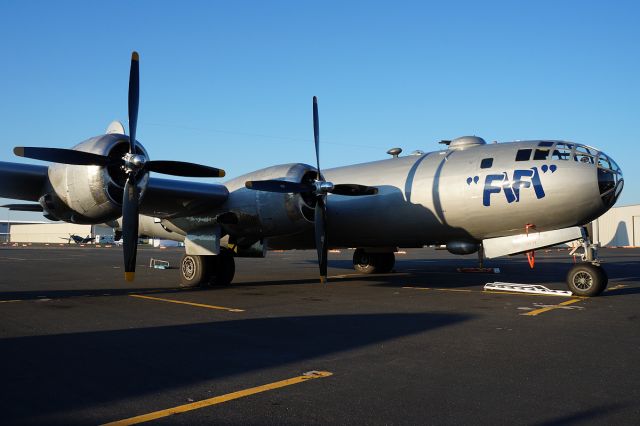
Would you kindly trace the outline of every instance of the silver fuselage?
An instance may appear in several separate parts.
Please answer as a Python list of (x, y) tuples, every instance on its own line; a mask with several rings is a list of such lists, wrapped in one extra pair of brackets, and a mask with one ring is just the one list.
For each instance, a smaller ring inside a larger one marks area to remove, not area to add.
[[(475, 242), (494, 237), (521, 234), (532, 228), (542, 231), (587, 224), (610, 208), (622, 188), (622, 175), (616, 164), (602, 153), (592, 148), (565, 142), (527, 141), (474, 146), (459, 150), (452, 149), (336, 168), (323, 171), (325, 179), (334, 183), (353, 182), (379, 188), (379, 194), (370, 196), (350, 197), (329, 194), (327, 198), (329, 243), (331, 247), (419, 247), (430, 244), (444, 244), (452, 241)], [(270, 238), (277, 248), (305, 248), (313, 246), (313, 228), (310, 223), (304, 234)], [(227, 183), (230, 194), (228, 204), (234, 206), (234, 198), (253, 197), (259, 200), (260, 192), (244, 190), (241, 178)], [(606, 164), (609, 175), (613, 175), (613, 187), (600, 188), (598, 168)], [(515, 160), (520, 150), (531, 150), (529, 159)], [(547, 159), (534, 159), (537, 150), (548, 150)], [(565, 154), (561, 156), (555, 148), (563, 144)]]

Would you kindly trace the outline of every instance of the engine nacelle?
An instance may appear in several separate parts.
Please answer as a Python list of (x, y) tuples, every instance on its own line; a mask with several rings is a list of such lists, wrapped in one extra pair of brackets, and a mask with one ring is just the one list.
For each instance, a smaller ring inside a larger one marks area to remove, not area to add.
[(229, 193), (226, 209), (237, 217), (237, 224), (225, 225), (231, 235), (261, 238), (263, 237), (289, 235), (309, 230), (314, 218), (315, 199), (309, 194), (294, 194), (267, 192), (245, 189), (245, 182), (251, 180), (281, 179), (296, 182), (313, 182), (316, 177), (316, 169), (310, 165), (298, 163), (275, 166), (263, 169), (241, 176), (226, 183)]
[[(105, 167), (58, 164), (53, 164), (48, 168), (49, 183), (46, 193), (41, 197), (40, 202), (45, 212), (57, 219), (73, 223), (86, 224), (101, 223), (116, 219), (121, 216), (123, 192), (126, 179), (126, 174), (119, 165)], [(106, 134), (89, 139), (73, 147), (73, 149), (111, 157), (119, 160), (128, 150), (128, 136), (120, 134)], [(147, 172), (139, 180), (138, 187), (142, 198), (149, 179)], [(136, 151), (148, 158), (146, 151), (140, 144), (136, 142)]]

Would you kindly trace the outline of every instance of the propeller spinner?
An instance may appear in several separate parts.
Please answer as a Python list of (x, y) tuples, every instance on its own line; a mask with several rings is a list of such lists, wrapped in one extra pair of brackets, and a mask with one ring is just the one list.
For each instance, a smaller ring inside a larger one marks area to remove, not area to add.
[(129, 134), (129, 149), (122, 158), (116, 158), (70, 149), (49, 148), (41, 147), (15, 147), (14, 152), (17, 156), (58, 163), (74, 165), (93, 165), (104, 166), (121, 165), (127, 176), (125, 183), (122, 205), (123, 224), (122, 231), (125, 271), (125, 280), (130, 281), (134, 280), (138, 237), (139, 192), (138, 183), (145, 173), (150, 171), (169, 175), (189, 177), (225, 177), (225, 170), (192, 163), (176, 161), (150, 161), (143, 155), (135, 152), (139, 99), (139, 54), (134, 51), (131, 57), (128, 98)]
[(327, 262), (328, 250), (327, 227), (327, 208), (326, 197), (328, 193), (349, 196), (375, 195), (379, 191), (375, 187), (353, 184), (336, 184), (324, 180), (320, 169), (319, 136), (319, 123), (317, 97), (313, 96), (313, 123), (317, 170), (317, 179), (312, 183), (302, 183), (280, 180), (247, 181), (245, 184), (246, 188), (268, 192), (291, 193), (312, 193), (315, 199), (314, 225), (315, 229), (315, 241), (318, 258), (321, 284), (327, 281)]

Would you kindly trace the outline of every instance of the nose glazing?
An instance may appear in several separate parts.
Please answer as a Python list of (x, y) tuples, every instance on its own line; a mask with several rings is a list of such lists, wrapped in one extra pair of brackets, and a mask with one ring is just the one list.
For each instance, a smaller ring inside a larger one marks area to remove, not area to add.
[(597, 157), (597, 171), (599, 191), (604, 204), (609, 207), (613, 206), (621, 193), (624, 183), (622, 172), (618, 165), (612, 159), (602, 152), (600, 152)]

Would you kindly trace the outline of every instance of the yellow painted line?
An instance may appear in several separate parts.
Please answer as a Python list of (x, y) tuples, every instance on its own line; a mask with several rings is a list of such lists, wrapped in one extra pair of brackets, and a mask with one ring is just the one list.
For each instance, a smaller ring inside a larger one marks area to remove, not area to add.
[[(340, 279), (354, 277), (369, 277), (373, 276), (371, 274), (359, 273), (353, 273), (351, 274), (345, 274), (330, 276), (327, 277), (327, 279)], [(404, 276), (409, 275), (408, 273), (393, 273), (393, 276)], [(376, 276), (386, 276), (384, 275), (386, 274), (376, 274)], [(388, 274), (385, 275), (390, 275), (392, 273), (388, 273)]]
[(341, 275), (328, 276), (327, 279), (341, 279), (351, 277), (364, 276), (368, 274), (343, 274)]
[(618, 285), (608, 288), (607, 291), (611, 291), (621, 289), (627, 287), (627, 285), (621, 284), (619, 285)]
[(11, 303), (23, 301), (24, 300), (1, 300), (0, 303)]
[(432, 290), (436, 291), (455, 292), (466, 292), (464, 293), (474, 292), (473, 290), (465, 289), (455, 289), (437, 288), (417, 287), (412, 287), (406, 286), (401, 288), (404, 288), (402, 289), (423, 290)]
[(556, 309), (575, 303), (579, 302), (583, 300), (582, 298), (578, 299), (573, 299), (565, 301), (557, 305), (545, 307), (525, 313), (524, 313), (520, 315), (529, 316), (536, 316), (545, 312), (547, 312)]
[(171, 303), (180, 304), (198, 307), (205, 308), (209, 309), (222, 310), (230, 312), (244, 312), (244, 310), (240, 309), (211, 305), (189, 302), (170, 299), (159, 298), (150, 296), (146, 296), (137, 294), (130, 294), (130, 297), (159, 301)]
[(121, 420), (105, 424), (104, 426), (120, 426), (137, 424), (154, 420), (210, 406), (219, 404), (263, 392), (301, 383), (307, 381), (331, 376), (333, 373), (325, 371), (311, 371), (299, 376), (288, 379), (243, 390), (183, 405)]

